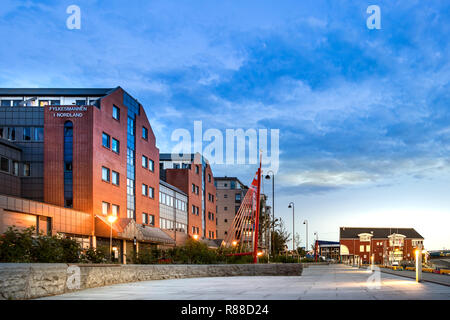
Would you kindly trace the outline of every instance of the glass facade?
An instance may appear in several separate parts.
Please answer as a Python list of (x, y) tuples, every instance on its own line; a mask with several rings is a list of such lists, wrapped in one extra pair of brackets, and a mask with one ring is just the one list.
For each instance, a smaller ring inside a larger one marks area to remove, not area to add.
[(123, 104), (127, 107), (128, 111), (127, 128), (127, 217), (136, 220), (135, 193), (136, 188), (135, 183), (135, 142), (136, 124), (135, 126), (136, 115), (139, 115), (139, 104), (129, 95), (125, 92), (123, 96)]
[(71, 121), (67, 121), (64, 125), (64, 206), (69, 208), (73, 208), (73, 169), (72, 165), (73, 159), (73, 124)]

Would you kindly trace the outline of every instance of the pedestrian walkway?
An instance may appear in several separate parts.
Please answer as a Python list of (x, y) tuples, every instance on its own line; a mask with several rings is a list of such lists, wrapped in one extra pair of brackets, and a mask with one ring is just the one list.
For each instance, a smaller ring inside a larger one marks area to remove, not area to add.
[(386, 273), (374, 274), (366, 270), (343, 265), (333, 264), (332, 265), (310, 266), (304, 269), (302, 276), (286, 277), (288, 276), (225, 277), (179, 279), (148, 281), (115, 285), (91, 289), (42, 299), (118, 299), (122, 300), (133, 299), (170, 300), (174, 299), (189, 300), (280, 300), (341, 299), (345, 300), (356, 299), (370, 300), (417, 299), (431, 299), (450, 300), (450, 287), (427, 282), (417, 283), (413, 280)]

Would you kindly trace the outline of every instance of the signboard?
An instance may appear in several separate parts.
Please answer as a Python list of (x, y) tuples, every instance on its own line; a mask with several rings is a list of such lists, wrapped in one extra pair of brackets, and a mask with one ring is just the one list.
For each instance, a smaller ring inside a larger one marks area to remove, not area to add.
[(64, 118), (79, 118), (83, 117), (85, 111), (87, 111), (87, 106), (50, 106), (49, 109), (50, 112), (53, 112), (53, 117)]

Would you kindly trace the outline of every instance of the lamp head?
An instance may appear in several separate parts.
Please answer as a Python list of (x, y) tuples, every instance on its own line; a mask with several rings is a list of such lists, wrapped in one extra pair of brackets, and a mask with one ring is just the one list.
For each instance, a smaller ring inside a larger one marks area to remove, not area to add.
[(268, 173), (265, 177), (265, 179), (270, 179), (270, 175)]
[(117, 216), (113, 215), (109, 215), (107, 218), (108, 222), (112, 223), (111, 224), (115, 222), (117, 220)]
[(289, 203), (288, 208), (292, 208), (292, 205), (290, 204)]

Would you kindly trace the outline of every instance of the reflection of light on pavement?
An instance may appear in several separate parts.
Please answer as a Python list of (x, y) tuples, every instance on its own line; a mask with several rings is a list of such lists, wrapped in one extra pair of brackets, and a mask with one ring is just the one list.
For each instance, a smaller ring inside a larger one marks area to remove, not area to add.
[(413, 280), (408, 281), (406, 280), (383, 280), (382, 283), (382, 285), (393, 286), (403, 286), (416, 287), (420, 287), (420, 284), (416, 282)]

